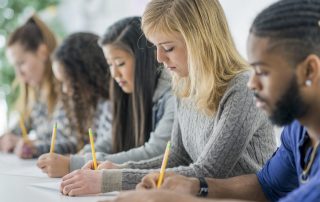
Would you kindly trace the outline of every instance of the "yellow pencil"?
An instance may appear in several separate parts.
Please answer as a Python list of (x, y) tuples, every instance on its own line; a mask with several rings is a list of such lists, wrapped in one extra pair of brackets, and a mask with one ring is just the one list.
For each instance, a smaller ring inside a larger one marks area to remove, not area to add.
[(22, 134), (22, 136), (25, 141), (28, 140), (27, 131), (26, 127), (25, 127), (23, 115), (20, 115), (20, 122), (19, 120), (20, 127)]
[(57, 128), (57, 123), (55, 123), (53, 128), (52, 137), (50, 151), (50, 153), (54, 153), (54, 149), (56, 136)]
[(91, 145), (92, 157), (94, 165), (94, 170), (98, 169), (97, 168), (97, 163), (95, 150), (93, 136), (91, 128), (89, 128), (89, 133), (90, 143)]
[(161, 168), (160, 173), (160, 174), (157, 184), (157, 188), (160, 188), (161, 185), (164, 177), (165, 171), (169, 157), (170, 149), (171, 146), (170, 141), (168, 141), (166, 149), (164, 155)]

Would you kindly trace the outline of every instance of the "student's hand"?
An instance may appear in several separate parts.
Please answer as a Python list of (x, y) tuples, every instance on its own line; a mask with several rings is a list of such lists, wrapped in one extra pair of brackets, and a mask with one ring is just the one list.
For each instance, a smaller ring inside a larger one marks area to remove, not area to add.
[(25, 140), (21, 138), (18, 142), (14, 150), (14, 153), (19, 157), (25, 159), (29, 159), (33, 158), (36, 153), (37, 155), (37, 149), (32, 141), (28, 140)]
[(43, 172), (48, 174), (49, 177), (61, 177), (69, 173), (70, 172), (69, 168), (70, 162), (70, 157), (68, 156), (64, 156), (59, 154), (53, 153), (49, 153), (41, 155), (38, 159), (37, 164), (37, 165)]
[[(155, 189), (157, 188), (157, 184), (160, 174), (159, 172), (154, 172), (156, 173), (151, 173), (143, 177), (140, 183), (138, 185), (137, 183), (136, 189), (138, 190)], [(164, 179), (164, 180), (169, 177), (175, 175), (173, 172), (165, 172)]]
[[(94, 164), (92, 160), (88, 161), (81, 169), (92, 170), (94, 170)], [(102, 163), (99, 161), (97, 161), (97, 167)]]
[[(143, 177), (141, 181), (136, 187), (137, 190), (152, 189), (156, 189), (157, 187), (157, 185), (160, 174), (159, 172), (154, 172), (156, 173), (151, 173)], [(174, 175), (174, 173), (172, 172), (165, 172), (163, 179), (163, 183), (165, 180), (165, 179), (169, 177)]]
[(81, 169), (82, 170), (77, 170), (70, 173), (63, 177), (62, 180), (60, 187), (60, 190), (62, 194), (70, 196), (86, 195), (91, 194), (96, 194), (101, 193), (102, 175), (102, 171), (93, 170)]
[[(97, 168), (98, 170), (109, 169), (120, 169), (120, 165), (118, 164), (113, 163), (109, 161), (105, 161), (103, 162), (97, 161)], [(94, 164), (92, 160), (90, 161), (83, 166), (82, 169), (89, 169), (93, 170), (94, 168)]]
[(203, 200), (199, 199), (198, 199), (189, 195), (175, 193), (175, 192), (168, 191), (162, 190), (153, 190), (145, 191), (139, 190), (141, 191), (135, 191), (121, 192), (116, 198), (112, 200), (107, 200), (103, 202), (128, 202), (126, 201), (135, 202), (147, 201), (150, 202), (164, 202), (162, 201), (169, 202), (199, 202)]
[(119, 169), (122, 167), (118, 164), (116, 164), (110, 161), (105, 161), (103, 162), (102, 162), (98, 165), (97, 169), (99, 170), (108, 169)]
[[(136, 185), (136, 189), (138, 190), (155, 189), (157, 188), (157, 183), (160, 173), (158, 172), (154, 172), (156, 173), (151, 173), (143, 177), (140, 183)], [(164, 179), (167, 177), (165, 174)]]
[(21, 138), (11, 133), (8, 133), (1, 136), (0, 141), (0, 151), (7, 153), (11, 153), (13, 152), (16, 145)]
[[(193, 178), (187, 177), (181, 175), (177, 175), (171, 172), (166, 172), (163, 182), (160, 188), (161, 189), (165, 189), (177, 192), (179, 193), (196, 195), (198, 193), (200, 186), (199, 181), (197, 178)], [(139, 190), (144, 189), (153, 189), (157, 187), (157, 181), (159, 177), (160, 173), (153, 173), (146, 175), (142, 180), (135, 188)]]

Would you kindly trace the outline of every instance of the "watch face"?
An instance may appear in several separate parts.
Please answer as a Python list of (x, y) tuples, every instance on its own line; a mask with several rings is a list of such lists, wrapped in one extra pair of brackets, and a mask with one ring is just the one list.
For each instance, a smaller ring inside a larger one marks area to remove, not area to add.
[(201, 188), (201, 191), (204, 192), (208, 192), (208, 188)]
[(208, 185), (205, 179), (206, 178), (201, 177), (197, 178), (199, 179), (200, 185), (200, 189), (198, 195), (198, 196), (205, 197), (208, 195)]

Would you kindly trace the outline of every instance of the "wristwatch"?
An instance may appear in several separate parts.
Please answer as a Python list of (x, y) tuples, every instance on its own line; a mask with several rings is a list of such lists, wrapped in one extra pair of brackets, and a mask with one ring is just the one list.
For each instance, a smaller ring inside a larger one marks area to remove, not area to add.
[(204, 177), (198, 177), (198, 179), (200, 183), (200, 188), (198, 193), (197, 196), (202, 197), (206, 197), (208, 194), (208, 185)]

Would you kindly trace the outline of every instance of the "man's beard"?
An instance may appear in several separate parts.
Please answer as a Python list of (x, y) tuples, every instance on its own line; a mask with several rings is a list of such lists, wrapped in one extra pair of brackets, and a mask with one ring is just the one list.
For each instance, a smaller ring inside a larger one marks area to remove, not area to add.
[(309, 109), (309, 105), (304, 102), (300, 93), (299, 88), (295, 75), (293, 79), (292, 79), (286, 92), (284, 93), (276, 104), (275, 110), (274, 110), (269, 118), (273, 124), (280, 126), (288, 125), (296, 119), (303, 117), (308, 111)]
[[(273, 124), (280, 126), (288, 125), (296, 119), (303, 117), (309, 110), (309, 106), (303, 100), (299, 91), (299, 88), (296, 77), (295, 75), (291, 80), (287, 89), (276, 104), (274, 109), (269, 117), (269, 118)], [(255, 93), (255, 97), (262, 101), (264, 101), (264, 100), (259, 94)]]

